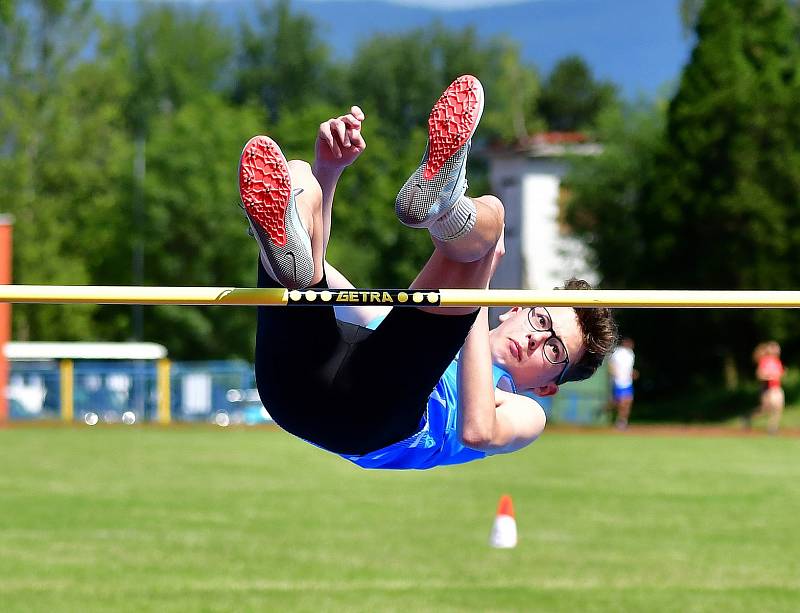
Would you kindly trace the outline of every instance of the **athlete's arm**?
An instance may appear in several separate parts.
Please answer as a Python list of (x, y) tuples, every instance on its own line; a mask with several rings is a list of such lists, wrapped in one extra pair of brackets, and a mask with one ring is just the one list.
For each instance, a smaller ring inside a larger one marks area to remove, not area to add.
[(482, 450), (492, 439), (496, 425), (496, 412), (495, 389), (492, 374), (492, 365), (489, 343), (488, 308), (482, 307), (479, 312), (476, 320), (467, 336), (461, 351), (459, 361), (458, 381), (459, 415), (458, 423), (461, 440), (468, 447)]
[[(321, 187), (322, 195), (323, 227), (325, 232), (324, 243), (326, 249), (330, 236), (332, 207), (338, 180), (345, 168), (354, 162), (366, 148), (366, 144), (361, 133), (361, 125), (365, 118), (363, 111), (357, 106), (352, 106), (350, 113), (325, 121), (320, 124), (315, 146), (315, 158), (312, 170)], [(379, 316), (385, 316), (392, 307), (371, 307), (367, 306), (347, 307), (336, 306), (335, 310), (337, 319), (364, 326)], [(338, 270), (326, 261), (325, 272), (329, 287), (333, 289), (349, 289), (355, 286)]]
[(527, 446), (540, 436), (546, 425), (546, 415), (540, 405), (533, 399), (522, 395), (505, 392), (499, 389), (495, 391), (497, 402), (496, 412), (497, 420), (494, 436), (489, 446), (483, 450), (491, 454), (498, 454), (512, 452)]
[(330, 237), (332, 208), (336, 186), (339, 178), (346, 167), (352, 164), (366, 148), (366, 143), (361, 133), (361, 129), (365, 116), (362, 110), (357, 106), (351, 106), (351, 112), (325, 121), (320, 124), (315, 145), (315, 158), (312, 170), (320, 185), (322, 192), (322, 206), (324, 235), (324, 245), (326, 249)]
[(488, 309), (482, 308), (463, 346), (459, 363), (459, 429), (462, 442), (468, 447), (489, 453), (505, 453), (519, 449), (533, 442), (541, 433), (545, 425), (545, 416), (540, 406), (532, 399), (496, 389), (493, 382), (491, 357), (489, 343)]
[(617, 376), (618, 372), (618, 365), (617, 363), (618, 359), (616, 358), (614, 353), (612, 353), (607, 362), (609, 378), (615, 380)]

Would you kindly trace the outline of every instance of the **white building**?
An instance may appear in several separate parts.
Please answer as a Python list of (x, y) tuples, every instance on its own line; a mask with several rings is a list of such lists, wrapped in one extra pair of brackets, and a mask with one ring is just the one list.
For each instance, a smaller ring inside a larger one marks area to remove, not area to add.
[(562, 194), (561, 182), (569, 167), (568, 155), (598, 155), (603, 150), (600, 145), (588, 143), (583, 135), (575, 133), (546, 133), (534, 136), (527, 142), (513, 148), (493, 149), (487, 152), (492, 190), (504, 203), (506, 227), (505, 235), (506, 255), (493, 278), (492, 287), (547, 290), (563, 285), (564, 280), (573, 276), (584, 279), (593, 284), (597, 282), (597, 275), (587, 263), (586, 250), (582, 243), (570, 235), (563, 221), (561, 208)]

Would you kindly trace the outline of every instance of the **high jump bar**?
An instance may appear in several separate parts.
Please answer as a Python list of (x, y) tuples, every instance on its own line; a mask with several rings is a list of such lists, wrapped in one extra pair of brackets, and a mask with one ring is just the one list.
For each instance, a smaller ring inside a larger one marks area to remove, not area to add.
[(281, 306), (333, 304), (339, 306), (439, 306), (446, 307), (485, 306), (506, 307), (531, 305), (547, 306), (634, 308), (800, 308), (800, 291), (741, 290), (737, 291), (693, 290), (585, 290), (453, 289), (416, 290), (370, 289), (290, 290), (280, 288), (100, 286), (15, 285), (0, 285), (0, 302), (19, 303), (87, 304), (198, 305), (245, 305)]

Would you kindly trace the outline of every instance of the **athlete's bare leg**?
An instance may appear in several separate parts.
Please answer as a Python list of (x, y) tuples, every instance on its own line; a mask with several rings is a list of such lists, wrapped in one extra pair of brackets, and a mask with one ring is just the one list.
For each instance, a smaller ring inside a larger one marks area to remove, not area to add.
[(312, 171), (310, 164), (302, 160), (291, 160), (288, 162), (293, 188), (299, 188), (303, 190), (296, 198), (299, 216), (311, 239), (314, 267), (314, 275), (312, 279), (312, 284), (317, 284), (323, 277), (323, 263), (325, 259), (325, 233), (323, 227), (322, 194), (320, 186)]
[[(478, 79), (470, 75), (464, 75), (452, 82), (433, 106), (428, 121), (428, 144), (419, 166), (409, 177), (399, 192), (394, 206), (400, 221), (407, 226), (428, 229), (435, 247), (434, 253), (411, 285), (411, 289), (462, 288), (487, 288), (503, 248), (501, 240), (504, 223), (504, 211), (501, 201), (493, 196), (467, 198), (467, 160), (473, 137), (483, 112), (484, 100), (483, 88)], [(443, 314), (460, 315), (475, 311), (475, 307), (419, 307), (426, 311)]]
[[(502, 254), (498, 254), (496, 249), (503, 230), (504, 220), (504, 210), (501, 201), (493, 196), (483, 196), (473, 199), (477, 212), (477, 219), (474, 227), (468, 234), (451, 241), (442, 241), (433, 239), (436, 249), (409, 288), (414, 289), (462, 288), (487, 289), (497, 261)], [(424, 311), (441, 314), (460, 315), (475, 311), (477, 307), (419, 307)]]
[(633, 401), (633, 397), (626, 397), (619, 400), (617, 404), (617, 417), (614, 425), (619, 429), (625, 429), (628, 424)]

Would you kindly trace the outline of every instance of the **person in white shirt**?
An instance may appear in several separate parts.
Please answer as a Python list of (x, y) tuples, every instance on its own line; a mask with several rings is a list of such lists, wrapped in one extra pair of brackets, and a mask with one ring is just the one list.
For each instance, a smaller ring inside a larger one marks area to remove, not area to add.
[(625, 337), (614, 351), (609, 359), (609, 372), (611, 380), (612, 393), (611, 402), (612, 415), (616, 412), (616, 419), (615, 426), (619, 429), (627, 428), (633, 402), (634, 394), (633, 381), (638, 378), (638, 371), (634, 370), (635, 355), (633, 350), (634, 344), (633, 340)]

